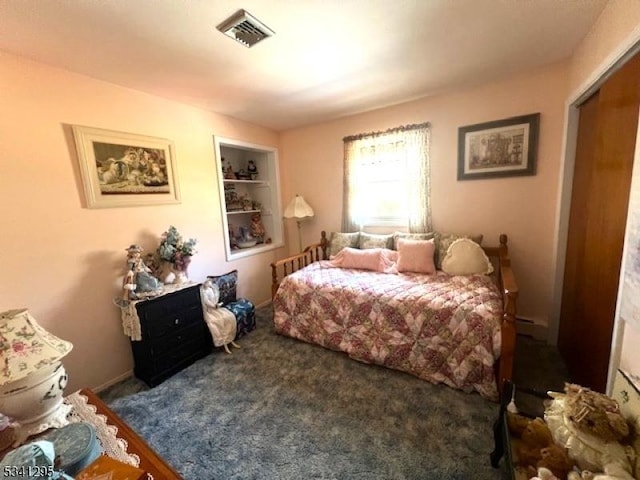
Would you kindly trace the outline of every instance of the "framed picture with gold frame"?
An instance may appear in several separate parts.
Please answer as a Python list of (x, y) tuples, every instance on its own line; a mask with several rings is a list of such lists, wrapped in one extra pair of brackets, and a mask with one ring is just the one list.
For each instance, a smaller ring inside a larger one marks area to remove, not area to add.
[(180, 198), (175, 161), (174, 144), (167, 139), (89, 127), (73, 125), (72, 127), (83, 184), (87, 208), (106, 208), (180, 203)]

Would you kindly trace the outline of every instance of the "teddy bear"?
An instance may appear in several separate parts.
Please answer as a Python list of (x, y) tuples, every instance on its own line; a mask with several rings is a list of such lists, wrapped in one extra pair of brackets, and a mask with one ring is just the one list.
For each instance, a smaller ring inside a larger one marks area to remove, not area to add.
[(564, 448), (555, 444), (550, 429), (542, 418), (530, 419), (518, 414), (508, 413), (507, 418), (508, 426), (511, 436), (518, 439), (514, 448), (517, 459), (517, 465), (525, 469), (529, 478), (537, 474), (542, 467), (558, 478), (565, 479), (574, 465)]
[(568, 449), (569, 455), (583, 473), (581, 478), (589, 478), (615, 480), (633, 480), (633, 466), (635, 462), (635, 451), (627, 442), (630, 432), (629, 424), (621, 413), (617, 402), (608, 396), (574, 384), (566, 383), (564, 393), (554, 392), (548, 393), (552, 400), (545, 410), (544, 417), (551, 431), (555, 443)]

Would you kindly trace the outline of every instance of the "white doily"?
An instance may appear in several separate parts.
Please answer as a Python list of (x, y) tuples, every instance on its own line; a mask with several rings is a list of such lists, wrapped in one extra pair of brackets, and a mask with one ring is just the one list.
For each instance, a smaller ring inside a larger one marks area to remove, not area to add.
[[(85, 422), (90, 424), (95, 428), (98, 441), (101, 447), (101, 452), (106, 455), (122, 462), (136, 467), (140, 467), (140, 458), (137, 454), (128, 452), (128, 443), (125, 439), (118, 437), (118, 430), (117, 426), (108, 424), (106, 416), (97, 412), (96, 406), (88, 403), (88, 398), (78, 391), (66, 397), (64, 401), (67, 405), (71, 406), (71, 410), (67, 417), (70, 422)], [(148, 480), (153, 480), (153, 476), (147, 472)]]

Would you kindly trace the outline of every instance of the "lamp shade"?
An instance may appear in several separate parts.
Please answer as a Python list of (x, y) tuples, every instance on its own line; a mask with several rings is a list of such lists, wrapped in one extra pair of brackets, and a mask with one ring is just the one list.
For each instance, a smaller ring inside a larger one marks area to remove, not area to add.
[(72, 350), (72, 344), (57, 337), (45, 330), (29, 313), (27, 309), (16, 309), (0, 313), (0, 380), (0, 386), (23, 379), (28, 376), (55, 364)]
[(298, 219), (306, 217), (314, 217), (314, 211), (304, 199), (301, 195), (296, 195), (285, 209), (284, 214), (284, 218), (296, 218)]

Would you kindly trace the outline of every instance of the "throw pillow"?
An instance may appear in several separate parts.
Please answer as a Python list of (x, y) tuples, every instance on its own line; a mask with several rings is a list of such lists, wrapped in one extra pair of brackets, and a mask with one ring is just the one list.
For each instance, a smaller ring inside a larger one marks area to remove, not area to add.
[(386, 235), (382, 234), (371, 234), (360, 231), (358, 248), (363, 249), (380, 248), (393, 249), (393, 235), (391, 234)]
[(236, 296), (238, 272), (237, 269), (224, 274), (216, 276), (206, 276), (209, 280), (219, 288), (219, 302), (226, 305), (237, 300)]
[(433, 239), (429, 240), (420, 240), (404, 239), (400, 238), (398, 241), (398, 253), (397, 270), (399, 273), (408, 272), (432, 274), (436, 272), (434, 260), (435, 243)]
[(442, 269), (442, 263), (447, 253), (449, 246), (456, 240), (462, 238), (468, 238), (480, 245), (484, 235), (479, 235), (471, 236), (473, 235), (451, 233), (435, 232), (435, 245), (436, 243), (435, 262), (436, 268), (440, 270)]
[(345, 247), (357, 248), (358, 246), (360, 232), (349, 233), (337, 232), (332, 232), (330, 238), (329, 245), (327, 251), (327, 255), (329, 259), (331, 256), (336, 255)]
[(335, 267), (368, 270), (386, 273), (393, 273), (392, 271), (395, 266), (395, 252), (387, 249), (378, 248), (362, 249), (364, 250), (349, 247), (345, 247), (335, 256), (331, 259), (330, 264)]
[(401, 238), (405, 239), (418, 240), (429, 240), (434, 238), (435, 234), (434, 232), (420, 233), (395, 232), (394, 232), (393, 235), (393, 249), (398, 251), (398, 240)]
[(452, 275), (460, 275), (489, 274), (493, 272), (493, 266), (482, 248), (475, 242), (470, 239), (462, 238), (452, 242), (442, 263), (442, 270)]

